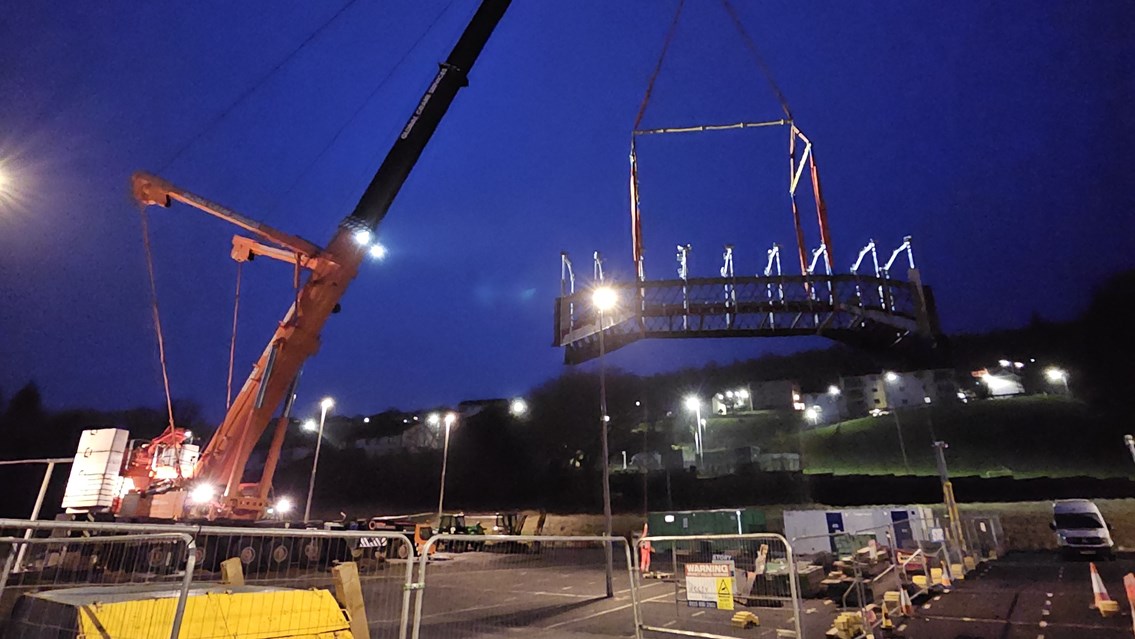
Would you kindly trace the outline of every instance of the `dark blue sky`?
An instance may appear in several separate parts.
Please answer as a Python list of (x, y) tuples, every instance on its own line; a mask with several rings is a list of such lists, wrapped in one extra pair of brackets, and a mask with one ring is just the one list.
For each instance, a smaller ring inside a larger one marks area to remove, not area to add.
[[(256, 218), (323, 244), (350, 209), (475, 6), (471, 0), (358, 0), (217, 124), (216, 118), (343, 4), (323, 3), (16, 3), (0, 19), (0, 160), (11, 184), (0, 200), (0, 387), (8, 392), (33, 378), (51, 406), (124, 407), (162, 403), (137, 211), (128, 197), (128, 176), (141, 167)], [(935, 286), (946, 330), (967, 331), (1023, 324), (1034, 310), (1054, 319), (1070, 318), (1085, 305), (1089, 284), (1134, 263), (1135, 19), (1127, 2), (950, 3), (735, 1), (805, 131), (816, 143), (832, 224), (837, 264), (844, 269), (870, 236), (889, 249), (912, 233), (925, 279)], [(561, 250), (570, 250), (584, 272), (590, 250), (603, 250), (615, 275), (630, 276), (627, 170), (628, 134), (674, 7), (673, 2), (515, 1), (379, 232), (391, 256), (365, 268), (324, 332), (324, 347), (303, 373), (299, 411), (329, 393), (353, 413), (518, 394), (561, 371), (561, 353), (549, 346)], [(693, 272), (715, 273), (723, 242), (735, 242), (737, 272), (756, 273), (771, 242), (792, 243), (784, 194), (786, 134), (775, 130), (647, 140), (640, 149), (648, 276), (670, 276), (676, 242), (694, 244)], [(150, 214), (174, 395), (198, 399), (214, 419), (222, 413), (235, 267), (228, 258), (230, 227), (183, 206)], [(650, 126), (777, 118), (779, 110), (718, 2), (692, 0), (688, 6), (644, 124)], [(260, 260), (246, 267), (236, 371), (241, 380), (290, 302), (290, 270)], [(646, 372), (823, 344), (812, 340), (638, 343), (611, 357), (615, 365)], [(401, 66), (394, 64), (438, 18)]]

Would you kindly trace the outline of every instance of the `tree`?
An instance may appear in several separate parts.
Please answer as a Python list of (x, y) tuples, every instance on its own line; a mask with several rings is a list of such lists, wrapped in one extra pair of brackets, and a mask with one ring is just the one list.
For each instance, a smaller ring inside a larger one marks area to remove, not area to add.
[(17, 456), (35, 454), (43, 449), (47, 439), (44, 427), (46, 423), (46, 414), (43, 408), (41, 395), (35, 382), (29, 382), (12, 396), (0, 420), (0, 430), (11, 446), (10, 450)]

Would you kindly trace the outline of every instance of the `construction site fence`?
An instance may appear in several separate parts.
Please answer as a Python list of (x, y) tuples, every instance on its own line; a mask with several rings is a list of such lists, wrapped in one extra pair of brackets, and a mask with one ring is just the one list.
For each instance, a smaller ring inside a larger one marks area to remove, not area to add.
[[(589, 617), (602, 618), (604, 630), (641, 638), (637, 587), (630, 545), (624, 537), (592, 536), (480, 535), (438, 534), (429, 539), (418, 561), (417, 579), (412, 587), (416, 593), (411, 630), (411, 639), (433, 639), (470, 636), (498, 636), (524, 628), (543, 635), (561, 628), (565, 631), (580, 631), (580, 624), (587, 623)], [(578, 610), (596, 610), (580, 617)]]
[[(938, 541), (914, 538), (909, 521), (901, 520), (881, 525), (793, 538), (794, 545), (810, 548), (821, 546), (831, 550), (815, 554), (814, 562), (843, 574), (843, 581), (831, 595), (843, 611), (858, 611), (867, 630), (879, 628), (888, 619), (909, 613), (909, 601), (925, 596), (959, 580), (979, 561), (999, 557), (1004, 538), (997, 515), (971, 514), (962, 517), (963, 540), (942, 539)], [(931, 529), (922, 529), (923, 534), (930, 533)]]
[(962, 530), (966, 540), (966, 546), (970, 552), (982, 559), (993, 559), (1004, 555), (1007, 548), (1005, 535), (999, 516), (995, 514), (975, 513), (962, 513), (961, 518)]
[[(5, 568), (0, 581), (0, 629), (11, 623), (61, 624), (70, 630), (50, 636), (82, 635), (89, 624), (118, 639), (140, 639), (168, 635), (173, 639), (229, 639), (251, 633), (315, 635), (350, 630), (357, 637), (406, 639), (408, 628), (415, 549), (408, 536), (397, 532), (0, 520), (0, 560)], [(130, 595), (144, 587), (147, 595), (143, 603)]]
[[(190, 591), (195, 559), (193, 537), (185, 533), (122, 534), (112, 538), (91, 537), (75, 538), (62, 545), (58, 539), (0, 535), (0, 547), (5, 548), (0, 575), (0, 635), (18, 637), (69, 636), (90, 635), (96, 626), (118, 630), (114, 637), (150, 637), (165, 634), (172, 639), (178, 639)], [(50, 599), (21, 598), (22, 594), (71, 587), (81, 584), (90, 592), (90, 584), (114, 584), (118, 590), (126, 590), (148, 583), (144, 575), (137, 577), (130, 573), (109, 577), (98, 565), (125, 565), (139, 552), (173, 555), (185, 558), (185, 568), (179, 578), (168, 581), (163, 607), (152, 606), (143, 613), (120, 606), (92, 603), (93, 611), (80, 616), (77, 608), (69, 615)], [(133, 633), (126, 629), (143, 627), (147, 630)]]
[(801, 639), (801, 579), (792, 546), (783, 536), (769, 533), (747, 534), (668, 536), (648, 536), (638, 539), (635, 548), (635, 560), (639, 568), (638, 604), (641, 609), (638, 615), (641, 630), (655, 633), (712, 638), (749, 637), (745, 617), (750, 614), (764, 628), (777, 628), (777, 636), (788, 634)]
[[(845, 533), (848, 537), (843, 543), (857, 552), (851, 555), (855, 575), (856, 600), (866, 628), (873, 630), (898, 617), (908, 615), (912, 610), (903, 604), (928, 596), (952, 581), (964, 577), (965, 554), (962, 546), (949, 540), (937, 541), (914, 538), (909, 520), (898, 520), (881, 526), (859, 528)], [(879, 553), (886, 556), (870, 556), (870, 540), (874, 540)], [(848, 592), (840, 603), (844, 609), (850, 609)], [(931, 529), (922, 529), (923, 534), (929, 533)]]

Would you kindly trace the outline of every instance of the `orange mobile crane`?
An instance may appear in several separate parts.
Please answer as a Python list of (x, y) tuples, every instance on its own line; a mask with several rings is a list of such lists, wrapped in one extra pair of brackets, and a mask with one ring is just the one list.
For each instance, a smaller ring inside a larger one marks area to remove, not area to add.
[[(301, 269), (311, 272), (227, 412), (223, 421), (199, 455), (184, 429), (171, 425), (156, 439), (126, 445), (126, 431), (86, 431), (77, 459), (94, 460), (96, 471), (89, 465), (75, 464), (63, 505), (71, 513), (109, 512), (119, 518), (146, 520), (246, 521), (262, 519), (269, 507), (269, 493), (287, 428), (295, 385), (304, 362), (319, 349), (321, 332), (329, 316), (339, 310), (339, 302), (367, 254), (374, 233), (456, 95), (467, 82), (468, 73), (511, 0), (483, 0), (418, 104), (352, 213), (344, 219), (325, 248), (260, 223), (144, 172), (133, 175), (133, 196), (143, 205), (169, 206), (176, 200), (231, 222), (257, 238), (233, 237), (233, 258), (242, 262), (260, 255), (288, 262), (295, 267), (298, 282)], [(275, 424), (264, 470), (256, 483), (242, 483), (245, 469), (253, 449), (274, 419)]]

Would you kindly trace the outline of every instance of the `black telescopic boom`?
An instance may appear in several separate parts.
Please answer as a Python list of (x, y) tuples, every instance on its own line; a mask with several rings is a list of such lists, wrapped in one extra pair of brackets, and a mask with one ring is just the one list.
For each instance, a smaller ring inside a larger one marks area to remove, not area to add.
[(350, 217), (353, 226), (360, 224), (374, 230), (384, 217), (426, 145), (460, 89), (468, 84), (467, 76), (482, 49), (512, 0), (483, 0), (481, 4), (445, 62), (440, 65), (437, 74), (423, 96), (355, 208)]

